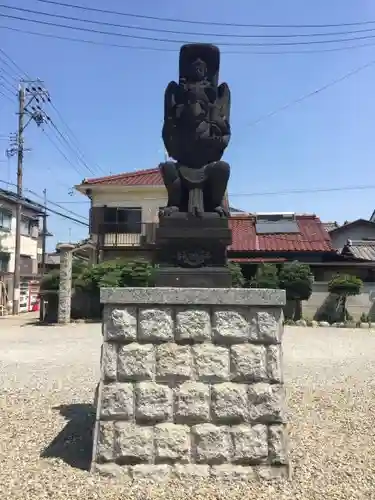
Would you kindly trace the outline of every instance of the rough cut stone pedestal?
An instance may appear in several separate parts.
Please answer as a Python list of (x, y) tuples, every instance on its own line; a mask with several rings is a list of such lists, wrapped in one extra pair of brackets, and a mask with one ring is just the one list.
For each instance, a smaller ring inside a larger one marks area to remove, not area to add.
[(285, 302), (285, 291), (256, 289), (152, 288), (109, 288), (101, 290), (101, 300), (104, 305), (103, 333), (104, 339), (101, 358), (101, 378), (97, 394), (97, 418), (94, 435), (92, 470), (107, 475), (119, 477), (124, 480), (142, 479), (160, 481), (172, 478), (190, 479), (211, 477), (221, 479), (275, 478), (288, 476), (287, 438), (286, 434), (282, 358), (282, 307)]

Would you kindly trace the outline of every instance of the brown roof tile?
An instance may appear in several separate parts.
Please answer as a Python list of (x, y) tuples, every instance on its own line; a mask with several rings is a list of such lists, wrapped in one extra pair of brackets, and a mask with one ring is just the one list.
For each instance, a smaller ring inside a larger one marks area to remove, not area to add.
[(142, 170), (103, 177), (87, 179), (83, 180), (83, 184), (96, 185), (108, 185), (131, 186), (153, 186), (164, 185), (160, 172), (158, 168), (153, 168), (155, 169)]
[(255, 227), (255, 217), (242, 217), (232, 216), (230, 219), (230, 226), (232, 230), (232, 238), (233, 242), (228, 250), (242, 252), (333, 252), (330, 237), (319, 218), (314, 215), (295, 216), (301, 232), (297, 233), (271, 234), (257, 234)]

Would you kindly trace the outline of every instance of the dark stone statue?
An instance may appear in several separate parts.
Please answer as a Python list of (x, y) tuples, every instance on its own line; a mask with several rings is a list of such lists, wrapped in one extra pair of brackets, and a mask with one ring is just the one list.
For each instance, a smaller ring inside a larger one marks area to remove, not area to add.
[(227, 248), (232, 242), (231, 231), (229, 225), (229, 215), (224, 204), (224, 198), (230, 173), (230, 166), (221, 159), (230, 139), (229, 113), (230, 109), (230, 92), (227, 84), (218, 85), (220, 55), (218, 47), (208, 44), (188, 44), (181, 47), (179, 62), (179, 82), (170, 82), (165, 90), (164, 124), (162, 134), (165, 146), (169, 155), (173, 160), (161, 164), (160, 169), (168, 194), (168, 205), (159, 212), (159, 225), (156, 231), (156, 238), (158, 270), (156, 276), (156, 286), (199, 287), (231, 287), (231, 275), (227, 266)]
[(218, 84), (220, 53), (216, 46), (196, 43), (181, 46), (179, 61), (179, 82), (170, 82), (165, 91), (163, 139), (168, 155), (175, 160), (160, 164), (160, 169), (168, 194), (168, 206), (161, 211), (161, 216), (166, 216), (179, 212), (183, 212), (202, 217), (207, 212), (216, 213), (223, 217), (228, 216), (223, 201), (230, 173), (230, 165), (221, 160), (223, 153), (229, 142), (231, 133), (229, 120), (230, 108), (230, 90), (226, 83)]

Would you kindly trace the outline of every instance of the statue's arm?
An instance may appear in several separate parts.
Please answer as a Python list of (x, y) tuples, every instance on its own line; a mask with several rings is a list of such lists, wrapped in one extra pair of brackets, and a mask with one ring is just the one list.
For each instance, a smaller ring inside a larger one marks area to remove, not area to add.
[(218, 97), (217, 101), (219, 106), (221, 110), (221, 114), (223, 119), (228, 122), (228, 126), (230, 122), (230, 116), (231, 96), (229, 86), (225, 83), (223, 83), (219, 85), (218, 90)]
[(179, 87), (177, 83), (172, 80), (168, 85), (165, 91), (164, 102), (164, 121), (167, 122), (171, 117), (174, 109), (178, 100), (179, 91)]
[(173, 158), (175, 154), (175, 144), (174, 130), (173, 126), (175, 121), (176, 105), (178, 100), (179, 92), (179, 87), (177, 83), (173, 81), (171, 81), (166, 88), (164, 98), (164, 123), (162, 133), (162, 135), (165, 147), (168, 153)]

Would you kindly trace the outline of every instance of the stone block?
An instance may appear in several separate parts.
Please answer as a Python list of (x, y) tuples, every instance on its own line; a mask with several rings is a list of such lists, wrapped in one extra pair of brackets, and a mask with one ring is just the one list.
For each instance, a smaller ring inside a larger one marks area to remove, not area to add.
[(288, 463), (288, 443), (286, 429), (286, 425), (280, 424), (282, 425), (271, 425), (268, 430), (269, 434), (269, 457), (272, 463), (280, 465)]
[(233, 460), (235, 463), (248, 464), (256, 464), (266, 460), (268, 456), (268, 434), (266, 425), (258, 424), (253, 426), (247, 425), (242, 425), (231, 427), (230, 431), (233, 443)]
[(229, 358), (229, 352), (228, 348), (207, 343), (207, 344), (196, 345), (192, 347), (193, 356), (193, 360), (198, 380), (206, 382), (216, 382), (229, 380), (230, 371)]
[(129, 466), (121, 466), (114, 463), (105, 463), (103, 464), (93, 464), (92, 472), (96, 473), (104, 477), (120, 480), (122, 482), (131, 482), (132, 478), (130, 474)]
[(172, 341), (174, 337), (173, 332), (174, 328), (172, 314), (172, 310), (169, 308), (156, 308), (154, 309), (141, 309), (139, 312), (139, 340), (145, 342), (165, 342)]
[(137, 328), (137, 315), (135, 307), (126, 307), (122, 306), (116, 307), (111, 307), (105, 308), (104, 317), (104, 340), (108, 341), (109, 340), (125, 342), (132, 342), (136, 340)]
[(283, 383), (283, 371), (282, 354), (282, 350), (281, 345), (271, 345), (267, 347), (266, 357), (267, 365), (267, 372), (268, 378), (271, 382), (278, 383)]
[(200, 342), (209, 341), (211, 338), (211, 328), (210, 313), (209, 309), (203, 309), (205, 308), (197, 309), (183, 308), (176, 311), (175, 341), (179, 342)]
[(231, 367), (233, 380), (240, 382), (242, 381), (249, 382), (255, 382), (265, 380), (267, 380), (266, 348), (262, 345), (250, 344), (238, 344), (231, 347)]
[(183, 425), (178, 425), (171, 423), (163, 423), (155, 426), (154, 431), (155, 453), (155, 457), (156, 461), (165, 462), (179, 462), (184, 463), (189, 462), (190, 450), (190, 427)]
[(165, 305), (172, 304), (184, 306), (199, 305), (216, 306), (221, 305), (237, 307), (242, 304), (248, 306), (252, 306), (261, 308), (274, 306), (280, 308), (285, 305), (286, 300), (285, 291), (281, 290), (245, 288), (197, 288), (163, 287), (114, 287), (110, 288), (101, 288), (100, 293), (101, 304), (153, 304), (161, 304)]
[(171, 419), (173, 414), (173, 393), (170, 387), (152, 382), (142, 382), (137, 384), (135, 392), (136, 398), (136, 420), (142, 422), (150, 422), (148, 423), (167, 421)]
[(254, 469), (250, 466), (246, 466), (227, 464), (220, 465), (216, 465), (212, 466), (211, 471), (211, 476), (215, 479), (221, 481), (229, 482), (236, 481), (247, 481), (256, 479), (256, 473)]
[(210, 413), (210, 398), (209, 387), (207, 384), (196, 382), (185, 382), (175, 389), (174, 398), (174, 406), (175, 418), (177, 422), (192, 424), (208, 421)]
[(290, 479), (290, 472), (288, 466), (281, 466), (261, 465), (256, 468), (256, 472), (257, 476), (260, 480), (273, 481), (279, 481), (283, 479)]
[(263, 422), (267, 423), (274, 422), (284, 423), (285, 419), (285, 391), (283, 387), (275, 384), (273, 385), (265, 383), (258, 383), (256, 384), (249, 385), (248, 389), (249, 399), (249, 416), (251, 421), (256, 422)]
[(116, 460), (122, 464), (136, 464), (140, 462), (149, 461), (153, 460), (153, 428), (146, 426), (139, 426), (129, 422), (116, 422), (114, 425), (115, 436), (114, 443), (114, 448)]
[(283, 330), (282, 319), (282, 309), (269, 308), (269, 309), (262, 311), (258, 311), (257, 314), (258, 330), (259, 340), (264, 343), (277, 344), (281, 342), (282, 330)]
[(135, 381), (150, 380), (154, 378), (155, 358), (154, 346), (151, 344), (146, 344), (144, 345), (136, 343), (129, 344), (120, 346), (118, 354), (118, 379), (122, 381)]
[(147, 481), (147, 483), (157, 483), (164, 482), (168, 481), (171, 477), (171, 466), (166, 464), (155, 465), (151, 464), (138, 464), (130, 467), (132, 476), (134, 481)]
[(117, 347), (116, 343), (110, 342), (104, 342), (102, 346), (102, 352), (101, 365), (102, 369), (103, 379), (108, 381), (112, 381), (116, 380), (117, 376)]
[(220, 343), (228, 344), (246, 342), (249, 340), (250, 328), (248, 320), (248, 308), (239, 308), (236, 310), (230, 309), (226, 310), (220, 309), (214, 310), (213, 317), (213, 338), (215, 342)]
[(108, 462), (114, 459), (114, 431), (113, 422), (99, 422), (96, 424), (98, 427), (98, 432), (96, 454), (96, 462)]
[(196, 462), (215, 464), (227, 462), (230, 456), (231, 450), (231, 445), (229, 437), (228, 430), (225, 426), (216, 426), (209, 423), (195, 425), (191, 430), (193, 443), (193, 451)]
[(104, 384), (102, 387), (102, 391), (101, 395), (102, 399), (101, 410), (101, 418), (108, 419), (118, 419), (127, 420), (133, 418), (134, 414), (133, 384), (129, 383), (114, 383), (112, 384)]
[(204, 479), (208, 479), (210, 475), (210, 469), (209, 465), (185, 464), (181, 465), (177, 463), (173, 468), (172, 474), (176, 477), (179, 481), (184, 482), (196, 481)]
[(156, 376), (158, 380), (173, 381), (179, 381), (188, 379), (192, 377), (192, 358), (190, 350), (190, 346), (184, 345), (180, 345), (173, 343), (168, 343), (157, 346), (156, 350)]
[(212, 416), (217, 422), (230, 424), (243, 422), (248, 419), (248, 401), (247, 386), (244, 384), (222, 383), (213, 385), (211, 391), (211, 408)]

